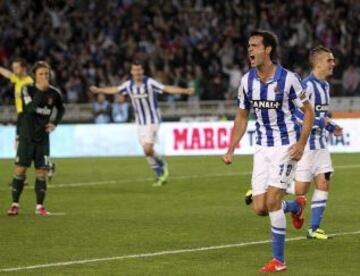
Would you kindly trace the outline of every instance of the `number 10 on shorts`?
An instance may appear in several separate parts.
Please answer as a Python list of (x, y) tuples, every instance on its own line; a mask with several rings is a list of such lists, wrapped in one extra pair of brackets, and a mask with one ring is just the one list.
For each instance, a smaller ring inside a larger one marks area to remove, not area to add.
[(293, 180), (295, 172), (296, 166), (296, 162), (294, 161), (289, 161), (289, 162), (279, 165), (279, 176), (281, 176), (281, 182), (285, 183), (289, 183)]

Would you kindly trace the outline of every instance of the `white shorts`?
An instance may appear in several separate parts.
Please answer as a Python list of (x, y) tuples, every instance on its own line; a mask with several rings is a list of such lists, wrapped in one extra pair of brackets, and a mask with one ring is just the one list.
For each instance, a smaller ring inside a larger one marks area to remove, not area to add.
[(298, 163), (298, 166), (295, 175), (295, 180), (303, 182), (311, 182), (314, 177), (322, 173), (333, 172), (333, 169), (329, 151), (325, 149), (310, 150), (306, 149), (301, 159)]
[(157, 124), (148, 124), (146, 125), (138, 125), (137, 127), (138, 137), (141, 144), (141, 145), (148, 144), (153, 144), (156, 142), (158, 129), (159, 129), (159, 125)]
[(270, 147), (256, 146), (255, 151), (253, 164), (252, 183), (252, 192), (254, 196), (266, 193), (268, 186), (272, 186), (277, 187), (281, 189), (286, 189), (289, 184), (293, 181), (296, 168), (297, 162), (291, 159), (289, 154), (289, 150), (290, 144), (285, 146)]

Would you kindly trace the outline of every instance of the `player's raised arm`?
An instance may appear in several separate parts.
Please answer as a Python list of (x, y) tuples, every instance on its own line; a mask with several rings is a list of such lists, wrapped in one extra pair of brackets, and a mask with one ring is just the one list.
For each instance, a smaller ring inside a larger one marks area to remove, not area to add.
[(107, 86), (103, 87), (91, 86), (89, 88), (92, 93), (96, 94), (100, 93), (107, 94), (115, 94), (119, 93), (119, 87), (117, 86)]
[(5, 77), (5, 78), (10, 79), (13, 74), (11, 71), (5, 68), (0, 66), (0, 74)]
[(192, 95), (194, 93), (194, 89), (192, 88), (183, 88), (175, 86), (164, 86), (164, 87), (163, 91), (170, 94), (177, 94)]

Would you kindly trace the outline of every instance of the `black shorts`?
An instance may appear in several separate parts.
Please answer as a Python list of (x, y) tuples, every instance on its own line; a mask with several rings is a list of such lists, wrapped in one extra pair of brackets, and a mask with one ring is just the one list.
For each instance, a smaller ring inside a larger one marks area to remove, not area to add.
[(16, 141), (20, 140), (19, 139), (19, 130), (21, 122), (22, 113), (18, 113), (17, 115), (16, 126)]
[(15, 164), (22, 167), (30, 167), (33, 160), (34, 161), (34, 165), (36, 169), (42, 168), (47, 169), (49, 165), (49, 155), (50, 147), (48, 142), (42, 143), (37, 143), (26, 141), (20, 139), (18, 145), (16, 157)]

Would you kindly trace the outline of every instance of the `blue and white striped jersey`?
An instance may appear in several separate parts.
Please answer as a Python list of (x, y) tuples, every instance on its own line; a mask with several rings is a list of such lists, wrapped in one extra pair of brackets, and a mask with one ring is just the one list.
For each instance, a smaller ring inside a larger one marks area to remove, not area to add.
[[(303, 84), (306, 85), (306, 89), (309, 95), (310, 102), (314, 108), (315, 116), (315, 120), (314, 125), (308, 140), (307, 146), (310, 150), (323, 149), (327, 148), (326, 133), (326, 129), (330, 130), (327, 128), (324, 128), (325, 121), (325, 117), (328, 117), (328, 113), (330, 102), (330, 98), (329, 85), (327, 81), (318, 80), (312, 73), (303, 80)], [(301, 111), (297, 111), (296, 114), (297, 118), (301, 120), (303, 119), (303, 115)]]
[(145, 76), (144, 77), (141, 85), (136, 85), (134, 80), (130, 79), (118, 87), (118, 90), (120, 93), (129, 95), (135, 112), (136, 123), (141, 125), (154, 124), (159, 124), (161, 121), (161, 117), (158, 105), (158, 102), (156, 93), (162, 93), (165, 86), (157, 81), (149, 77)]
[(296, 108), (302, 107), (304, 102), (308, 99), (307, 94), (303, 86), (299, 77), (294, 73), (285, 69), (277, 64), (275, 75), (264, 84), (257, 75), (255, 67), (247, 72), (242, 78), (238, 93), (238, 105), (240, 109), (253, 110), (256, 120), (256, 131), (257, 135), (256, 144), (269, 147), (293, 144), (299, 140), (301, 128), (296, 120), (295, 113)]

